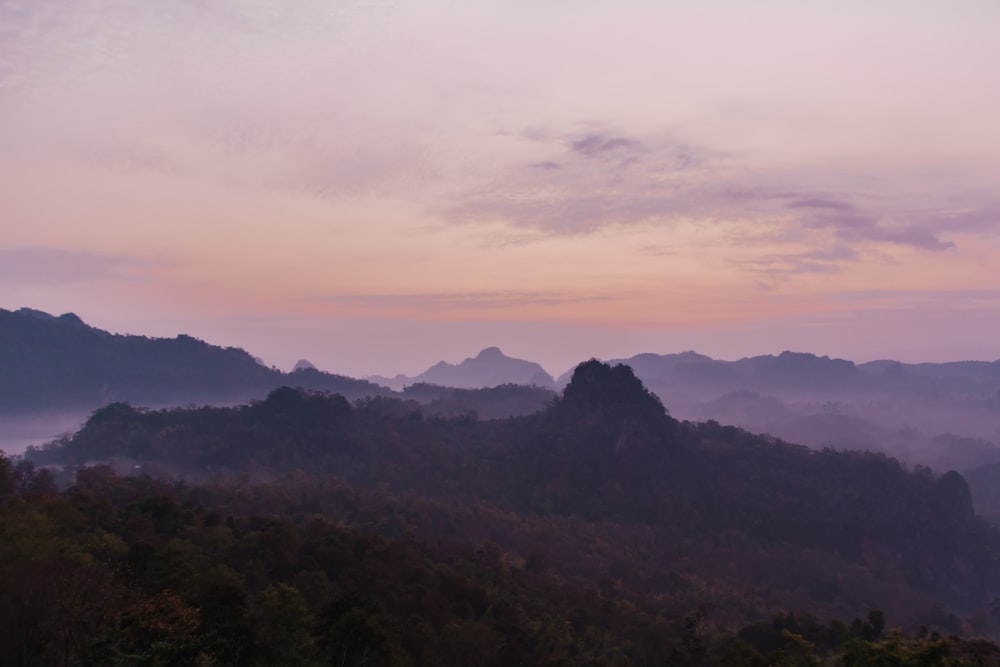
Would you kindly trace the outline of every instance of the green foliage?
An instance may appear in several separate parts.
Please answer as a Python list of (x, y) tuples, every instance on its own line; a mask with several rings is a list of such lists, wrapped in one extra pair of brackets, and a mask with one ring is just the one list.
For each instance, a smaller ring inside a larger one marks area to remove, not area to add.
[(262, 665), (275, 665), (280, 664), (290, 667), (305, 667), (312, 664), (311, 657), (313, 653), (313, 638), (310, 631), (313, 622), (302, 595), (296, 588), (283, 584), (269, 586), (259, 595), (250, 621), (255, 630), (255, 638), (257, 650), (257, 662)]

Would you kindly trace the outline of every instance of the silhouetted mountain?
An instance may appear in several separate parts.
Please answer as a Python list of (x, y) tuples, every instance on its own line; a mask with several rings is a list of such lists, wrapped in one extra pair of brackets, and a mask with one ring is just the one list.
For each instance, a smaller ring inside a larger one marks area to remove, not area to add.
[[(677, 354), (639, 354), (627, 359), (615, 359), (608, 362), (629, 364), (645, 382), (662, 386), (684, 386), (708, 389), (796, 390), (808, 393), (823, 393), (842, 391), (885, 392), (905, 388), (914, 393), (929, 392), (995, 392), (1000, 386), (1000, 360), (992, 362), (974, 361), (908, 364), (890, 360), (881, 360), (858, 365), (850, 361), (811, 354), (786, 351), (778, 355), (764, 355), (731, 361), (722, 361), (690, 351)], [(565, 386), (572, 374), (572, 369), (558, 377), (557, 386)]]
[(629, 445), (636, 436), (672, 432), (675, 422), (671, 419), (659, 398), (646, 389), (630, 367), (623, 365), (610, 366), (594, 359), (576, 366), (571, 380), (564, 390), (562, 398), (555, 406), (555, 412), (564, 422), (572, 425), (572, 429), (583, 431), (587, 438), (600, 437), (612, 439), (619, 450)]
[(150, 470), (167, 468), (201, 478), (225, 472), (263, 474), (271, 478), (302, 470), (323, 477), (335, 476), (353, 488), (386, 492), (450, 503), (457, 508), (414, 522), (403, 507), (377, 521), (401, 521), (425, 540), (449, 539), (458, 524), (507, 550), (523, 550), (523, 527), (542, 520), (558, 537), (559, 566), (585, 577), (614, 576), (620, 585), (662, 596), (676, 595), (685, 577), (697, 577), (700, 590), (740, 591), (741, 598), (784, 608), (807, 603), (825, 613), (850, 614), (876, 605), (905, 615), (940, 604), (967, 611), (984, 608), (1000, 590), (1000, 534), (974, 515), (968, 486), (957, 472), (938, 476), (923, 468), (911, 473), (894, 460), (872, 453), (816, 451), (710, 422), (695, 424), (674, 420), (628, 368), (591, 361), (578, 366), (562, 397), (542, 413), (499, 421), (427, 418), (415, 403), (381, 396), (352, 405), (341, 397), (280, 388), (262, 402), (237, 407), (142, 411), (118, 403), (98, 411), (78, 434), (66, 442), (29, 454), (35, 462), (68, 465), (117, 457)]
[[(742, 359), (732, 362), (715, 360), (707, 356), (690, 351), (682, 353), (661, 355), (646, 353), (629, 358), (612, 360), (608, 363), (624, 363), (634, 368), (636, 373), (648, 383), (664, 386), (679, 386), (718, 389), (792, 389), (809, 392), (836, 389), (854, 389), (864, 385), (866, 378), (852, 362), (805, 353), (783, 352), (779, 355), (765, 355)], [(560, 386), (571, 377), (571, 371), (559, 377)]]
[[(685, 419), (719, 419), (756, 432), (763, 432), (817, 448), (864, 449), (888, 453), (908, 463), (932, 466), (935, 470), (966, 469), (1000, 461), (1000, 425), (995, 418), (1000, 408), (1000, 362), (965, 362), (908, 364), (886, 360), (857, 365), (849, 361), (810, 354), (787, 352), (723, 362), (691, 351), (678, 354), (641, 354), (628, 359), (610, 362), (630, 364), (649, 389), (670, 406), (672, 415)], [(559, 377), (560, 387), (569, 381), (571, 372)]]
[(129, 335), (115, 335), (86, 325), (72, 312), (56, 317), (30, 308), (11, 312), (0, 308), (0, 414), (24, 415), (44, 411), (88, 411), (116, 400), (151, 406), (180, 405), (196, 403), (234, 403), (264, 397), (270, 390), (286, 384), (340, 393), (351, 398), (389, 392), (371, 383), (304, 368), (288, 374), (264, 367), (243, 349), (218, 347), (184, 334), (171, 338), (151, 338)]
[[(642, 353), (626, 359), (614, 359), (609, 361), (610, 364), (627, 364), (641, 378), (655, 378), (662, 380), (678, 378), (678, 382), (684, 374), (696, 378), (703, 373), (710, 378), (716, 374), (721, 374), (719, 380), (728, 381), (735, 377), (735, 373), (729, 369), (728, 362), (718, 361), (692, 351), (682, 353), (666, 354)], [(556, 381), (557, 386), (563, 387), (570, 382), (576, 368), (564, 372)]]
[(852, 390), (860, 388), (865, 378), (853, 362), (805, 353), (797, 353), (786, 351), (777, 356), (767, 355), (740, 360), (734, 363), (735, 368), (742, 374), (751, 378), (756, 386), (771, 388), (793, 389), (801, 391), (834, 390)]
[[(847, 360), (790, 352), (722, 362), (692, 351), (675, 354), (640, 354), (625, 361), (652, 392), (671, 407), (672, 416), (682, 419), (715, 419), (818, 448), (863, 449), (885, 452), (908, 463), (964, 470), (1000, 461), (1000, 426), (995, 418), (1000, 410), (1000, 362), (960, 362), (937, 364), (907, 364), (886, 360), (857, 365)], [(95, 408), (118, 400), (151, 407), (193, 404), (228, 404), (263, 398), (270, 390), (285, 385), (342, 394), (350, 400), (393, 392), (376, 384), (321, 372), (302, 359), (290, 374), (266, 367), (241, 349), (217, 347), (183, 334), (171, 339), (115, 335), (88, 326), (72, 313), (56, 317), (30, 308), (13, 312), (0, 310), (0, 415), (7, 415), (5, 432), (0, 434), (0, 448), (18, 452), (27, 444), (44, 441), (78, 424)], [(541, 388), (553, 386), (553, 380), (537, 363), (508, 357), (495, 347), (457, 364), (440, 363), (415, 378), (400, 376), (386, 382), (399, 389), (417, 384), (398, 396), (423, 404), (425, 414), (503, 418), (542, 410), (555, 396)], [(572, 372), (560, 376), (559, 385), (569, 384)]]
[(307, 370), (318, 370), (314, 364), (309, 361), (305, 359), (300, 359), (294, 364), (292, 371)]
[[(165, 407), (183, 405), (229, 405), (263, 398), (278, 387), (287, 386), (339, 394), (351, 400), (375, 396), (396, 395), (388, 388), (366, 381), (323, 372), (306, 360), (300, 360), (289, 374), (267, 367), (242, 349), (218, 347), (184, 334), (171, 339), (112, 334), (86, 325), (74, 313), (56, 317), (38, 310), (24, 309), (14, 312), (0, 309), (0, 414), (5, 422), (0, 434), (0, 449), (14, 454), (78, 428), (94, 409), (110, 403), (123, 402), (146, 407)], [(497, 419), (540, 411), (556, 397), (551, 390), (536, 386), (502, 384), (490, 389), (459, 389), (423, 384), (399, 395), (420, 402), (427, 414)], [(507, 358), (494, 349), (485, 351), (471, 363), (471, 372), (497, 377), (542, 370), (537, 365)]]
[(491, 387), (507, 384), (534, 386), (551, 388), (555, 386), (555, 381), (538, 363), (505, 356), (498, 347), (490, 347), (482, 350), (476, 357), (467, 358), (457, 365), (442, 361), (415, 377), (398, 375), (394, 378), (377, 377), (377, 380), (395, 389), (401, 389), (406, 385), (418, 383), (467, 389)]
[(1000, 360), (991, 362), (977, 361), (966, 361), (931, 363), (918, 363), (910, 364), (895, 362), (872, 362), (860, 366), (864, 371), (871, 365), (877, 368), (879, 363), (890, 363), (895, 368), (919, 377), (961, 379), (971, 382), (992, 385), (1000, 381)]

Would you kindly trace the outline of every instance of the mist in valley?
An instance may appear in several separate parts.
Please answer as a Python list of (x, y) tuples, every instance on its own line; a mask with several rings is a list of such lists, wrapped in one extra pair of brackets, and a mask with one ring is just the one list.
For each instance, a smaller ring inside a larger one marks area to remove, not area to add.
[(850, 393), (833, 392), (810, 396), (797, 392), (738, 389), (714, 396), (709, 392), (697, 394), (662, 387), (658, 393), (676, 416), (697, 421), (715, 420), (813, 447), (879, 451), (911, 464), (925, 465), (939, 471), (954, 469), (961, 471), (1000, 461), (1000, 421), (996, 397), (986, 394), (974, 397), (934, 396), (914, 396), (904, 391), (861, 396)]
[(638, 375), (663, 401), (675, 417), (697, 421), (713, 420), (817, 448), (853, 449), (883, 452), (909, 464), (928, 466), (941, 472), (951, 469), (962, 471), (1000, 461), (1000, 362), (970, 362), (931, 364), (902, 364), (895, 361), (860, 363), (803, 353), (784, 353), (731, 361), (716, 360), (693, 352), (661, 355), (645, 354), (618, 361), (632, 365)]
[(30, 413), (24, 416), (8, 414), (0, 415), (0, 450), (11, 456), (19, 456), (30, 446), (40, 446), (63, 437), (71, 435), (80, 429), (92, 412), (82, 410), (51, 413)]

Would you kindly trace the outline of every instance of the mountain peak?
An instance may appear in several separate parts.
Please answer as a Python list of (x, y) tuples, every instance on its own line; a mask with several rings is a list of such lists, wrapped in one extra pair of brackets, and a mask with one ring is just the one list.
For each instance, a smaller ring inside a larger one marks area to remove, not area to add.
[(85, 327), (87, 326), (79, 316), (71, 312), (65, 313), (57, 317), (47, 312), (40, 310), (27, 307), (23, 307), (14, 312), (19, 315), (37, 320), (49, 322), (55, 322), (80, 327)]
[(569, 383), (563, 393), (563, 403), (579, 410), (591, 411), (618, 406), (627, 406), (631, 409), (638, 409), (645, 413), (666, 414), (665, 409), (658, 397), (648, 391), (631, 367), (623, 364), (612, 366), (594, 358), (577, 366)]
[(408, 379), (413, 383), (423, 383), (461, 388), (472, 388), (491, 387), (507, 384), (534, 385), (546, 387), (552, 387), (555, 381), (541, 366), (534, 362), (508, 357), (495, 345), (482, 350), (474, 357), (468, 357), (458, 364), (453, 364), (443, 361), (439, 362), (420, 375)]
[(26, 307), (23, 307), (14, 312), (20, 315), (26, 316), (42, 320), (52, 320), (56, 317), (44, 311)]
[(559, 419), (575, 434), (574, 439), (581, 443), (589, 442), (597, 447), (594, 451), (609, 452), (608, 445), (615, 451), (620, 452), (653, 442), (661, 441), (672, 431), (675, 424), (658, 397), (647, 390), (630, 366), (619, 364), (615, 366), (593, 359), (577, 366), (555, 409)]
[(297, 371), (310, 370), (317, 370), (315, 365), (309, 361), (305, 359), (299, 359), (295, 364), (293, 368), (293, 372)]
[(68, 325), (82, 327), (87, 327), (84, 321), (74, 313), (70, 312), (61, 315), (56, 319), (60, 322)]

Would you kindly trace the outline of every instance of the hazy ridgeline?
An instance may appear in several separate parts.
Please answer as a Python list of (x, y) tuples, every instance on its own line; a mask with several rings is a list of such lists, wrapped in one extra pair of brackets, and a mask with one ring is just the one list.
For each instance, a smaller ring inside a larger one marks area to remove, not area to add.
[[(1000, 651), (990, 640), (960, 640), (958, 635), (997, 637), (996, 609), (1000, 598), (1000, 531), (983, 518), (1000, 518), (994, 414), (998, 364), (865, 364), (792, 353), (726, 362), (694, 354), (640, 355), (615, 366), (591, 360), (555, 381), (531, 361), (511, 359), (493, 347), (459, 364), (439, 364), (397, 390), (301, 366), (291, 373), (265, 368), (242, 350), (217, 348), (192, 338), (154, 339), (106, 334), (68, 316), (2, 311), (0, 315), (3, 438), (22, 445), (34, 430), (75, 431), (0, 466), (2, 552), (4, 650), (21, 664), (194, 664), (320, 664), (333, 655), (340, 664), (445, 664), (463, 654), (474, 664), (632, 664), (770, 664), (789, 660), (861, 664), (995, 664)], [(45, 602), (27, 615), (25, 601), (41, 594)], [(428, 382), (443, 377), (464, 389)]]
[[(71, 313), (59, 317), (26, 309), (0, 312), (0, 445), (13, 454), (74, 429), (96, 408), (121, 400), (138, 406), (163, 407), (199, 404), (230, 405), (264, 398), (271, 390), (284, 385), (341, 394), (350, 400), (373, 396), (395, 396), (420, 402), (427, 410), (444, 415), (475, 414), (484, 419), (528, 414), (543, 409), (568, 380), (571, 370), (555, 380), (536, 363), (507, 357), (495, 347), (457, 364), (442, 362), (415, 377), (355, 379), (319, 371), (306, 362), (290, 373), (265, 367), (243, 350), (213, 346), (188, 336), (166, 339), (114, 335), (88, 326)], [(649, 389), (658, 395), (674, 417), (696, 421), (713, 420), (813, 447), (881, 451), (909, 465), (924, 465), (942, 473), (951, 469), (974, 474), (976, 494), (988, 490), (992, 467), (1000, 461), (1000, 362), (912, 364), (884, 361), (861, 364), (808, 354), (784, 353), (729, 362), (687, 352), (678, 354), (643, 354), (611, 362), (628, 364)]]
[[(712, 422), (697, 424), (675, 420), (626, 366), (590, 361), (578, 367), (562, 395), (535, 414), (492, 420), (434, 414), (415, 401), (385, 395), (351, 402), (338, 395), (282, 387), (251, 405), (144, 410), (119, 402), (98, 410), (74, 437), (29, 453), (29, 461), (3, 470), (5, 567), (21, 571), (17, 584), (4, 589), (4, 649), (31, 659), (56, 655), (82, 658), (85, 664), (128, 664), (128, 659), (214, 661), (226, 664), (321, 664), (333, 654), (344, 664), (445, 664), (461, 653), (478, 664), (768, 664), (787, 659), (923, 665), (929, 657), (950, 655), (954, 664), (993, 664), (1000, 651), (990, 640), (960, 640), (957, 635), (995, 635), (992, 607), (1000, 591), (1000, 531), (975, 515), (967, 484), (956, 472), (909, 471), (883, 454), (815, 451)], [(37, 587), (49, 601), (29, 622), (17, 614), (18, 603)], [(56, 482), (74, 484), (58, 495)]]

